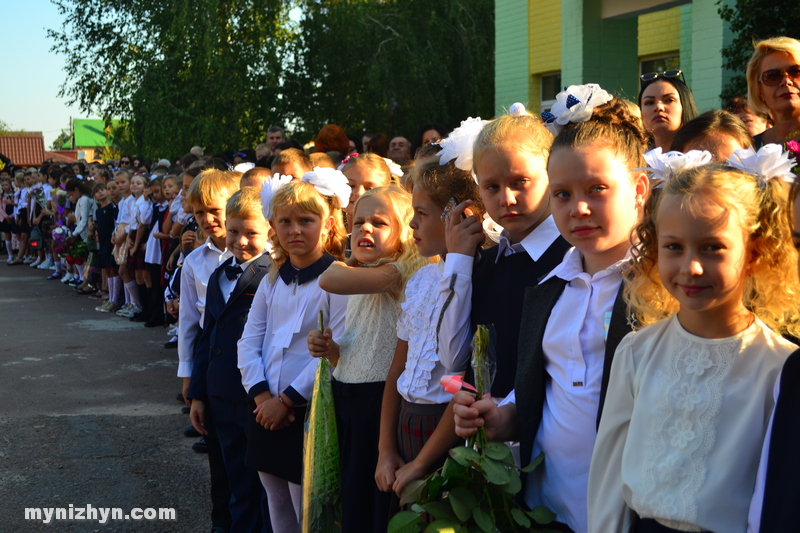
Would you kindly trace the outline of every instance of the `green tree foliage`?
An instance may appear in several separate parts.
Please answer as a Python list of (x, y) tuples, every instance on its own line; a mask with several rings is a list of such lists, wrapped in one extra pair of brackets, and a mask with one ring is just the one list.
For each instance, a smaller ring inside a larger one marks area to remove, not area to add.
[(335, 123), (352, 133), (384, 132), (389, 135), (401, 134), (409, 137), (425, 122), (440, 122), (452, 127), (469, 116), (491, 117), (493, 113), (494, 39), (494, 3), (487, 0), (455, 0), (440, 2), (413, 0), (307, 0), (301, 3), (302, 14), (298, 36), (292, 43), (285, 85), (289, 114), (301, 130), (313, 133), (326, 123)]
[(378, 132), (411, 136), (422, 123), (435, 121), (453, 127), (468, 116), (491, 116), (493, 112), (493, 3), (489, 0), (450, 0), (443, 2), (423, 2), (419, 0), (179, 0), (53, 0), (64, 17), (62, 28), (49, 31), (56, 51), (65, 55), (67, 78), (60, 92), (85, 112), (125, 121), (130, 129), (118, 138), (127, 153), (176, 158), (198, 143), (209, 153), (263, 143), (269, 125), (285, 125), (300, 140), (311, 140), (322, 125), (335, 122), (351, 133)]
[(721, 97), (724, 100), (737, 95), (746, 94), (747, 84), (745, 77), (745, 70), (753, 51), (753, 43), (770, 37), (785, 36), (800, 39), (800, 26), (796, 25), (800, 17), (800, 4), (787, 0), (737, 0), (733, 6), (720, 3), (718, 10), (721, 18), (730, 24), (731, 29), (735, 36), (732, 43), (723, 49), (724, 66), (736, 73), (723, 90)]
[(251, 145), (264, 139), (267, 127), (279, 120), (279, 74), (285, 46), (289, 38), (287, 4), (277, 0), (53, 0), (65, 18), (62, 28), (48, 32), (55, 41), (53, 49), (65, 55), (67, 78), (60, 93), (87, 113), (95, 112), (106, 118), (120, 118), (129, 122), (133, 141), (139, 152), (150, 156), (163, 155), (180, 156), (195, 144), (201, 144), (210, 152)]

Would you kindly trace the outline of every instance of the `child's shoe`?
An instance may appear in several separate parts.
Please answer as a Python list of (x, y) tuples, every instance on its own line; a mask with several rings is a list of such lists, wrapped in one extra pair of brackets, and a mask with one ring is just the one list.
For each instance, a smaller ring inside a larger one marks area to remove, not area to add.
[(22, 260), (23, 264), (28, 264), (28, 265), (34, 261), (34, 258), (31, 256), (27, 256)]
[(63, 275), (63, 273), (54, 272), (45, 279), (50, 280), (61, 279)]
[(68, 283), (74, 279), (73, 274), (69, 273), (68, 273), (63, 277), (61, 278), (61, 282), (66, 284), (67, 283)]
[(40, 258), (37, 257), (35, 261), (31, 262), (29, 265), (30, 267), (35, 268), (39, 266), (42, 262)]
[(121, 316), (128, 318), (132, 318), (136, 313), (141, 313), (142, 309), (138, 304), (132, 303), (130, 308), (120, 315)]
[(105, 313), (116, 312), (119, 308), (117, 304), (116, 304), (112, 301), (108, 301), (101, 307), (105, 307), (100, 311)]
[(119, 316), (125, 316), (122, 314), (131, 308), (132, 303), (128, 302), (130, 303), (125, 304), (116, 311), (116, 315)]
[(46, 259), (46, 260), (39, 264), (37, 268), (42, 269), (49, 269), (54, 268), (54, 265), (52, 261), (48, 259)]

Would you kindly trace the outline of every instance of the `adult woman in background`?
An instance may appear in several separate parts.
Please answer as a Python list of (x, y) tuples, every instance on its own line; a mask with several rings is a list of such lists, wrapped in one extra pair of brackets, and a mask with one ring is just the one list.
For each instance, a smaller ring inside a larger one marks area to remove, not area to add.
[(694, 99), (691, 91), (682, 79), (682, 70), (669, 70), (665, 72), (642, 74), (638, 101), (642, 114), (642, 118), (645, 128), (653, 137), (653, 148), (659, 147), (665, 152), (669, 150), (678, 129), (698, 115)]
[(758, 42), (748, 64), (746, 75), (748, 87), (748, 99), (750, 107), (756, 112), (769, 113), (775, 125), (753, 138), (756, 149), (767, 143), (782, 143), (789, 140), (800, 138), (800, 64), (800, 41), (787, 37), (776, 37)]

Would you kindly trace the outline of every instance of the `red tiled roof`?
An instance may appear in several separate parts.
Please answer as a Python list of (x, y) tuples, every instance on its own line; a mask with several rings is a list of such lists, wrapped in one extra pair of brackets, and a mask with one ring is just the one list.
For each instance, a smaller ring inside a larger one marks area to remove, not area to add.
[(74, 157), (77, 153), (74, 151), (44, 151), (44, 156), (45, 160), (51, 160), (57, 163), (72, 163), (78, 160)]
[(23, 134), (0, 136), (0, 152), (11, 159), (12, 163), (19, 166), (38, 166), (42, 164), (45, 159), (44, 144), (43, 135), (39, 132), (30, 132)]

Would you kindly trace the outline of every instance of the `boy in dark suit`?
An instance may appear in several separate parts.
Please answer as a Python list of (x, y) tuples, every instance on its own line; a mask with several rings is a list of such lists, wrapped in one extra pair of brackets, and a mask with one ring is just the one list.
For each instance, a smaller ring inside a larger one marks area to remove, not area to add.
[(269, 227), (262, 213), (259, 189), (247, 187), (232, 195), (226, 206), (226, 247), (234, 256), (222, 264), (209, 278), (208, 283), (203, 328), (199, 340), (187, 395), (192, 401), (190, 418), (195, 429), (205, 436), (213, 423), (220, 444), (231, 492), (230, 511), (232, 522), (231, 531), (249, 533), (265, 532), (270, 529), (265, 496), (258, 473), (245, 465), (249, 419), (253, 417), (255, 405), (245, 392), (237, 364), (237, 342), (242, 334), (255, 292), (268, 271), (270, 260), (266, 250)]

